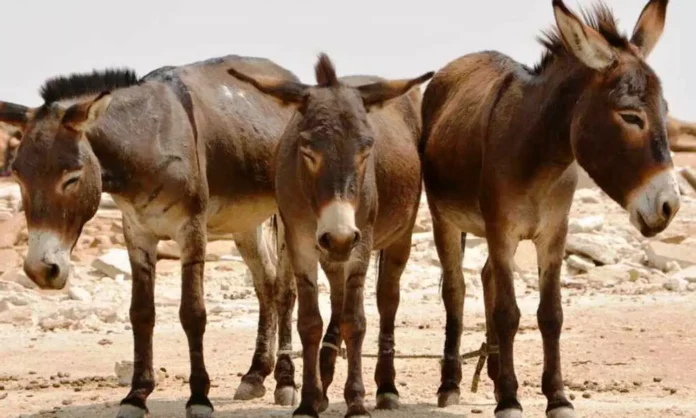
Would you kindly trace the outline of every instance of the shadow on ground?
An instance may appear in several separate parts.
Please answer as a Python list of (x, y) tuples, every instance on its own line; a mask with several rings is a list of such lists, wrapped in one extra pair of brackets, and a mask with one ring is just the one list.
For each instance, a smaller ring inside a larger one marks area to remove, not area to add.
[[(393, 411), (375, 411), (373, 405), (367, 405), (373, 418), (394, 418), (398, 417), (411, 418), (444, 418), (477, 416), (481, 414), (491, 413), (495, 407), (494, 403), (486, 404), (465, 404), (445, 409), (438, 408), (435, 404), (403, 404), (399, 410)], [(263, 407), (243, 402), (234, 401), (229, 398), (215, 398), (211, 399), (216, 407), (214, 418), (290, 418), (293, 409), (269, 406)], [(49, 417), (64, 418), (115, 418), (118, 408), (118, 403), (110, 402), (76, 406), (64, 406), (58, 410), (27, 415), (20, 415), (20, 418), (45, 418)], [(153, 399), (148, 403), (150, 410), (148, 418), (170, 418), (185, 417), (185, 400), (161, 400)], [(345, 404), (333, 402), (327, 411), (321, 414), (321, 418), (343, 418), (345, 413)], [(473, 409), (477, 413), (471, 413)]]

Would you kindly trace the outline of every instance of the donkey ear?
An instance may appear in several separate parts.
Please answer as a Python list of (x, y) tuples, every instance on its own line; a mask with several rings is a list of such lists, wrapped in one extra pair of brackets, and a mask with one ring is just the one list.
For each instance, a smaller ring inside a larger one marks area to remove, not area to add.
[(227, 73), (243, 82), (250, 84), (263, 93), (270, 96), (279, 101), (284, 105), (292, 105), (298, 107), (304, 103), (310, 87), (304, 84), (297, 82), (260, 76), (256, 77), (252, 77), (240, 72), (233, 68), (229, 68)]
[(615, 61), (615, 51), (604, 37), (598, 32), (592, 28), (586, 25), (566, 7), (562, 0), (553, 0), (553, 5), (556, 23), (562, 38), (566, 46), (572, 54), (588, 67), (598, 70), (605, 69)]
[(29, 121), (33, 116), (34, 110), (24, 106), (7, 102), (0, 102), (0, 121), (24, 131)]
[(653, 51), (663, 32), (665, 23), (668, 0), (650, 0), (643, 10), (637, 22), (631, 39), (631, 43), (638, 47), (645, 58)]
[(91, 128), (94, 124), (107, 110), (113, 97), (109, 92), (103, 92), (98, 97), (91, 101), (78, 103), (73, 105), (66, 110), (62, 120), (63, 125), (72, 130), (80, 132), (85, 132)]
[(393, 80), (381, 81), (357, 87), (360, 93), (365, 107), (369, 110), (376, 106), (381, 106), (386, 102), (407, 93), (410, 89), (427, 81), (434, 76), (434, 72), (429, 72), (413, 79)]

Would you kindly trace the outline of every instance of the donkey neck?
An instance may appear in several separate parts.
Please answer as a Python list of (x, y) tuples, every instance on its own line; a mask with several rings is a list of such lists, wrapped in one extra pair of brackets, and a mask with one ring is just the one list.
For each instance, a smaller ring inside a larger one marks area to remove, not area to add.
[(524, 95), (521, 119), (528, 125), (524, 149), (537, 155), (536, 159), (545, 164), (550, 163), (564, 168), (573, 163), (575, 159), (571, 144), (571, 125), (574, 108), (593, 76), (592, 70), (585, 67), (570, 57), (558, 56), (539, 74), (534, 76), (528, 85)]

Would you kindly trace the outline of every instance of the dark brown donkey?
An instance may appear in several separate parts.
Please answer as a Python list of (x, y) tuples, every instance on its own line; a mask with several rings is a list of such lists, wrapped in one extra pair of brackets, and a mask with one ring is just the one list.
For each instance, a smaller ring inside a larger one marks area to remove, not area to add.
[[(301, 404), (293, 415), (315, 417), (328, 406), (327, 390), (333, 379), (336, 354), (344, 339), (346, 343), (349, 369), (344, 395), (348, 407), (347, 416), (368, 416), (364, 403), (365, 392), (362, 377), (361, 354), (366, 325), (363, 304), (363, 288), (371, 251), (380, 250), (377, 301), (380, 314), (379, 356), (375, 374), (378, 408), (392, 409), (398, 407), (398, 394), (394, 382), (394, 323), (399, 301), (399, 281), (410, 254), (411, 237), (421, 190), (421, 172), (417, 149), (421, 131), (420, 110), (421, 96), (419, 89), (410, 90), (432, 77), (432, 72), (412, 80), (389, 81), (370, 76), (337, 77), (330, 59), (322, 53), (316, 66), (317, 87), (290, 81), (252, 76), (237, 66), (229, 73), (298, 110), (281, 138), (276, 157), (276, 194), (281, 215), (286, 227), (286, 241), (298, 288), (298, 330), (302, 341), (304, 365)], [(318, 260), (330, 281), (332, 313), (318, 361), (323, 324), (318, 305), (317, 268)]]
[(262, 240), (260, 225), (277, 211), (270, 168), (277, 140), (293, 113), (247, 84), (229, 77), (226, 70), (233, 65), (253, 75), (274, 77), (294, 83), (298, 80), (293, 74), (266, 59), (231, 56), (179, 67), (164, 67), (139, 80), (132, 71), (108, 71), (50, 79), (42, 88), (44, 104), (35, 109), (0, 102), (0, 120), (22, 127), (24, 134), (13, 165), (13, 174), (20, 184), (29, 228), (29, 248), (25, 266), (26, 273), (42, 288), (63, 288), (70, 269), (70, 253), (85, 223), (96, 213), (102, 191), (111, 194), (123, 213), (124, 232), (133, 273), (130, 319), (133, 326), (135, 369), (131, 391), (123, 401), (118, 417), (127, 418), (142, 417), (146, 414), (146, 399), (153, 389), (152, 338), (155, 319), (154, 291), (157, 240), (176, 239), (182, 250), (182, 298), (179, 317), (188, 338), (191, 366), (191, 397), (187, 404), (188, 416), (210, 417), (213, 409), (208, 397), (209, 379), (203, 359), (203, 336), (206, 324), (203, 284), (204, 263), (207, 237), (233, 233), (240, 252), (252, 272), (260, 306), (258, 337), (252, 365), (236, 395), (244, 399), (264, 395), (263, 379), (274, 369), (275, 337), (280, 321), (280, 349), (285, 352), (276, 365), (276, 402), (291, 405), (295, 395), (293, 366), (287, 353), (291, 350), (291, 316), (295, 301), (292, 273), (282, 251), (279, 256), (281, 278), (276, 281), (276, 269)]
[(458, 402), (461, 373), (459, 354), (465, 288), (461, 266), (466, 232), (486, 237), (490, 255), (482, 273), (488, 330), (488, 344), (499, 347), (500, 354), (488, 358), (488, 374), (495, 384), (497, 418), (523, 416), (517, 397), (518, 385), (513, 366), (513, 343), (520, 317), (513, 285), (513, 259), (519, 240), (532, 239), (537, 248), (541, 296), (537, 316), (544, 346), (542, 390), (548, 400), (547, 417), (576, 417), (572, 406), (564, 394), (559, 345), (563, 319), (560, 289), (560, 272), (564, 254), (568, 215), (577, 179), (576, 164), (580, 164), (609, 196), (630, 212), (631, 223), (647, 237), (664, 230), (678, 211), (680, 202), (667, 140), (666, 110), (659, 79), (645, 61), (663, 31), (667, 0), (653, 0), (645, 7), (630, 40), (618, 32), (612, 13), (603, 4), (580, 19), (559, 0), (552, 2), (558, 29), (546, 34), (542, 41), (547, 50), (540, 64), (530, 69), (498, 52), (481, 52), (458, 58), (437, 73), (424, 93), (422, 156), (425, 186), (434, 225), (434, 238), (443, 271), (443, 297), (447, 311), (446, 340), (439, 401), (441, 407)]

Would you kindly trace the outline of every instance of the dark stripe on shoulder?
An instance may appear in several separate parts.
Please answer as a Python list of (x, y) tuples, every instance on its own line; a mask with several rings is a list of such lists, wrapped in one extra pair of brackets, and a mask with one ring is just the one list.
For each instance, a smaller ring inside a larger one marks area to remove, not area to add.
[[(193, 132), (194, 142), (198, 150), (198, 133), (196, 121), (194, 116), (193, 101), (190, 92), (188, 88), (180, 77), (176, 72), (177, 67), (167, 66), (153, 71), (144, 77), (141, 81), (157, 81), (166, 84), (174, 93), (186, 112), (188, 118)], [(198, 169), (200, 169), (200, 163), (198, 157), (198, 153), (196, 160)]]

